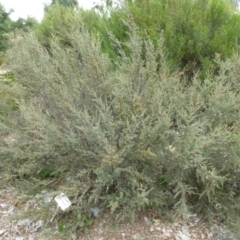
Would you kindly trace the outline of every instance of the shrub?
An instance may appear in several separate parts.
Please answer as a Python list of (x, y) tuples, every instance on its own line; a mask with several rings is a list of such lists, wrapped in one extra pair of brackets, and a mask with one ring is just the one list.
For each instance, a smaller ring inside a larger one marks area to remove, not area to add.
[[(215, 54), (221, 54), (224, 60), (233, 55), (240, 38), (238, 29), (240, 21), (240, 16), (237, 12), (237, 9), (227, 0), (188, 0), (180, 1), (176, 0), (168, 1), (148, 0), (126, 1), (116, 6), (112, 6), (110, 2), (106, 5), (94, 10), (88, 11), (81, 9), (75, 10), (71, 8), (67, 8), (58, 4), (48, 7), (42, 22), (36, 31), (38, 37), (40, 41), (45, 47), (49, 47), (52, 35), (56, 36), (62, 41), (63, 45), (70, 44), (66, 33), (72, 30), (73, 26), (78, 28), (83, 23), (89, 32), (101, 37), (101, 48), (103, 52), (108, 54), (113, 63), (118, 56), (117, 44), (114, 45), (109, 36), (109, 32), (113, 34), (117, 41), (124, 44), (129, 40), (128, 29), (124, 22), (130, 18), (138, 27), (138, 35), (147, 39), (150, 38), (156, 46), (160, 33), (165, 37), (165, 46), (167, 53), (167, 61), (171, 72), (184, 69), (185, 73), (187, 73), (190, 81), (196, 71), (200, 71), (200, 79), (203, 80), (209, 71), (213, 71), (216, 75), (218, 71), (214, 62)], [(142, 57), (144, 61), (145, 52), (143, 52)], [(123, 49), (127, 54), (127, 48)]]
[(228, 0), (184, 0), (180, 1), (176, 0), (167, 1), (149, 0), (137, 0), (135, 1), (126, 1), (128, 6), (129, 12), (131, 13), (135, 23), (139, 28), (139, 33), (142, 36), (150, 37), (152, 41), (156, 43), (160, 33), (162, 30), (165, 40), (165, 44), (168, 54), (168, 60), (172, 70), (175, 71), (180, 68), (188, 70), (190, 80), (196, 70), (201, 70), (201, 78), (203, 79), (209, 70), (210, 72), (215, 66), (214, 62), (215, 54), (220, 53), (224, 59), (230, 57), (236, 49), (236, 45), (240, 43), (240, 37), (238, 29), (240, 21), (240, 16), (236, 7)]
[[(95, 31), (94, 33), (97, 33), (100, 37), (101, 35), (102, 44), (102, 48), (101, 48), (103, 52), (108, 54), (112, 62), (114, 62), (119, 55), (118, 50), (118, 44), (120, 44), (121, 43), (124, 50), (127, 54), (127, 48), (124, 48), (124, 43), (125, 43), (129, 40), (128, 31), (129, 31), (128, 26), (123, 22), (130, 17), (127, 14), (126, 9), (124, 9), (117, 7), (118, 8), (113, 8), (108, 12), (103, 13), (99, 22), (98, 26)], [(110, 36), (114, 36), (115, 40), (116, 40), (114, 45), (113, 42)], [(89, 27), (87, 28), (91, 30)]]
[(7, 115), (13, 111), (17, 109), (17, 104), (16, 104), (14, 99), (20, 96), (21, 94), (21, 87), (17, 84), (15, 83), (13, 74), (10, 72), (5, 72), (7, 73), (0, 74), (0, 132), (5, 124), (8, 122), (8, 118)]
[(2, 52), (0, 52), (0, 66), (3, 64), (4, 60), (4, 53)]
[[(118, 49), (120, 55), (114, 68), (109, 58), (101, 52), (101, 41), (93, 37), (82, 27), (81, 31), (76, 30), (69, 33), (68, 38), (70, 45), (63, 48), (58, 39), (52, 39), (49, 52), (45, 50), (33, 33), (25, 34), (21, 44), (9, 50), (10, 68), (15, 75), (17, 81), (25, 90), (25, 97), (18, 100), (19, 112), (15, 114), (13, 122), (9, 129), (17, 135), (16, 142), (7, 147), (1, 142), (1, 158), (10, 169), (14, 166), (21, 173), (34, 175), (47, 164), (67, 169), (71, 177), (65, 191), (71, 198), (77, 211), (84, 211), (95, 204), (109, 209), (116, 214), (116, 218), (133, 217), (139, 211), (148, 208), (160, 215), (174, 208), (177, 215), (184, 216), (188, 211), (198, 212), (209, 218), (218, 217), (225, 220), (236, 217), (239, 212), (239, 196), (240, 112), (240, 101), (237, 91), (240, 59), (238, 54), (226, 63), (217, 60), (220, 70), (217, 81), (212, 81), (213, 76), (209, 75), (202, 84), (196, 74), (191, 85), (185, 86), (182, 77), (178, 73), (170, 74), (163, 51), (163, 41), (160, 37), (157, 50), (151, 40), (143, 40), (132, 28), (129, 41), (126, 45), (130, 54), (126, 55), (123, 49)], [(145, 61), (141, 60), (143, 50), (145, 54)]]
[(69, 43), (67, 36), (65, 33), (73, 30), (73, 26), (76, 27), (80, 27), (82, 24), (82, 18), (80, 12), (81, 10), (76, 11), (72, 8), (71, 7), (67, 7), (60, 5), (58, 2), (51, 6), (48, 6), (43, 19), (41, 23), (37, 26), (35, 31), (37, 36), (41, 43), (41, 44), (47, 48), (50, 46), (50, 42), (53, 35), (57, 36), (61, 41), (62, 44), (65, 45)]

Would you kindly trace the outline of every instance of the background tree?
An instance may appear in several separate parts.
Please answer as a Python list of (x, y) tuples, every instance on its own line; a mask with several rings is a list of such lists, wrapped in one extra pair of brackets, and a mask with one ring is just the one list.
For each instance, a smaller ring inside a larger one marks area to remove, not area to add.
[(18, 29), (22, 29), (25, 30), (29, 28), (35, 28), (38, 24), (38, 23), (37, 19), (32, 17), (28, 17), (27, 19), (21, 18), (20, 18), (16, 21), (11, 23), (12, 27), (12, 30)]
[(165, 46), (168, 53), (168, 61), (173, 71), (179, 68), (189, 69), (188, 73), (191, 77), (195, 69), (200, 69), (204, 78), (205, 73), (215, 66), (214, 62), (215, 54), (220, 53), (223, 59), (231, 56), (235, 50), (236, 44), (240, 44), (240, 33), (238, 30), (240, 22), (240, 16), (236, 12), (236, 5), (233, 5), (231, 1), (225, 0), (185, 0), (181, 1), (175, 0), (166, 1), (150, 0), (138, 0), (134, 1), (124, 1), (128, 7), (129, 11), (138, 27), (140, 35), (151, 38), (156, 43), (159, 38), (159, 34), (162, 33), (165, 40)]
[(7, 44), (8, 38), (6, 34), (8, 32), (11, 30), (11, 20), (9, 16), (11, 12), (6, 12), (6, 11), (3, 6), (3, 5), (0, 4), (0, 52), (3, 51), (5, 51), (7, 48)]
[(76, 0), (52, 0), (51, 6), (52, 5), (53, 5), (57, 3), (57, 2), (61, 5), (66, 6), (64, 7), (69, 7), (74, 8), (78, 6), (78, 1)]

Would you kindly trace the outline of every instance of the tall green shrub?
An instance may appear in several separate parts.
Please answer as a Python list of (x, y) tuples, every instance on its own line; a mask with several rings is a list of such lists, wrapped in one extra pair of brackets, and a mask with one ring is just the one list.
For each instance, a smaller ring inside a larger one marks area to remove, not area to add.
[[(125, 8), (115, 7), (117, 8), (112, 8), (108, 11), (103, 13), (100, 20), (98, 27), (95, 32), (97, 32), (101, 38), (102, 42), (102, 50), (105, 54), (106, 52), (112, 60), (114, 62), (119, 55), (118, 50), (118, 44), (122, 44), (122, 48), (123, 47), (125, 42), (127, 42), (129, 38), (128, 33), (129, 29), (128, 28), (124, 22), (125, 21), (129, 20), (129, 17)], [(111, 38), (111, 36), (116, 40), (113, 44), (113, 42)], [(127, 51), (127, 48), (124, 48), (125, 51)], [(92, 29), (87, 28), (90, 30)]]
[(129, 11), (132, 15), (135, 23), (139, 28), (141, 36), (149, 37), (156, 43), (162, 30), (165, 40), (165, 44), (168, 54), (168, 60), (172, 70), (181, 69), (188, 69), (188, 74), (191, 79), (195, 70), (201, 70), (202, 77), (215, 66), (214, 62), (215, 54), (220, 53), (223, 59), (230, 57), (234, 52), (240, 41), (240, 35), (238, 29), (240, 22), (240, 16), (236, 7), (227, 0), (185, 0), (181, 1), (175, 0), (168, 1), (148, 0), (139, 0), (135, 1), (126, 1)]
[[(172, 209), (178, 214), (183, 216), (190, 211), (198, 212), (208, 217), (222, 217), (226, 221), (237, 216), (239, 212), (239, 197), (240, 111), (240, 101), (238, 93), (239, 71), (240, 58), (238, 54), (228, 62), (219, 62), (220, 73), (216, 81), (212, 81), (213, 76), (209, 75), (202, 85), (196, 74), (188, 88), (182, 84), (182, 80), (178, 73), (170, 74), (163, 50), (163, 41), (161, 37), (156, 49), (152, 41), (141, 38), (133, 28), (129, 34), (130, 40), (125, 44), (130, 54), (125, 54), (124, 49), (118, 48), (119, 58), (114, 68), (108, 56), (102, 53), (100, 40), (92, 37), (83, 27), (80, 32), (77, 28), (68, 35), (70, 46), (63, 48), (58, 39), (53, 39), (48, 52), (32, 33), (24, 35), (23, 43), (9, 50), (10, 68), (25, 91), (25, 97), (18, 100), (19, 111), (13, 118), (11, 129), (17, 136), (14, 144), (1, 143), (0, 151), (8, 168), (17, 168), (19, 172), (36, 176), (41, 166), (48, 164), (66, 168), (71, 177), (65, 190), (79, 211), (83, 211), (90, 205), (98, 205), (111, 210), (118, 218), (133, 217), (136, 212), (150, 208), (159, 215)], [(141, 56), (145, 52), (145, 61)]]
[[(182, 1), (174, 0), (169, 1), (147, 0), (136, 1), (127, 1), (117, 6), (108, 5), (104, 7), (93, 10), (87, 11), (80, 9), (67, 8), (58, 4), (49, 7), (42, 22), (36, 31), (39, 39), (44, 46), (49, 46), (53, 35), (59, 37), (65, 46), (69, 42), (65, 33), (71, 31), (72, 28), (84, 24), (89, 31), (101, 37), (102, 41), (102, 51), (110, 56), (113, 62), (118, 56), (117, 44), (113, 44), (109, 36), (111, 32), (118, 42), (124, 43), (128, 41), (129, 37), (127, 33), (128, 29), (124, 22), (130, 19), (138, 26), (138, 34), (146, 39), (150, 38), (156, 46), (161, 33), (164, 37), (168, 63), (171, 72), (184, 69), (190, 81), (196, 71), (200, 71), (200, 78), (203, 80), (205, 76), (210, 70), (217, 74), (218, 70), (214, 62), (215, 55), (219, 53), (224, 60), (231, 56), (234, 52), (239, 42), (240, 37), (238, 29), (240, 22), (240, 17), (235, 6), (227, 0), (186, 0)], [(124, 49), (127, 54), (127, 47)], [(142, 54), (143, 60), (145, 53)]]

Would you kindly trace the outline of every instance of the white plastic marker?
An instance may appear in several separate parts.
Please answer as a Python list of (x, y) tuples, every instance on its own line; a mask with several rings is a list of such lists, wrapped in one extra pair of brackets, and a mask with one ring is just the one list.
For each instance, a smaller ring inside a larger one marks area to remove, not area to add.
[(65, 210), (70, 206), (71, 206), (71, 203), (67, 196), (63, 193), (62, 193), (58, 195), (53, 199), (57, 202), (57, 203), (60, 208), (64, 211)]

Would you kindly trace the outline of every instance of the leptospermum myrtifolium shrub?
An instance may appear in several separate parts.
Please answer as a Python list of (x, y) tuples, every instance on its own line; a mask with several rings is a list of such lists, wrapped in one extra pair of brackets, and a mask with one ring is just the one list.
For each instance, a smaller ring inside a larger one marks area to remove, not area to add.
[[(35, 174), (47, 164), (67, 169), (71, 177), (65, 191), (78, 208), (83, 209), (93, 205), (102, 206), (111, 210), (118, 218), (131, 217), (140, 210), (148, 208), (160, 215), (174, 209), (177, 214), (183, 216), (190, 211), (201, 213), (208, 217), (218, 217), (225, 220), (239, 214), (240, 150), (240, 101), (238, 93), (240, 56), (237, 55), (226, 63), (219, 63), (220, 71), (217, 81), (213, 81), (213, 76), (208, 76), (202, 84), (195, 75), (191, 85), (185, 85), (183, 77), (175, 73), (170, 76), (163, 51), (163, 41), (160, 37), (157, 49), (151, 41), (141, 39), (133, 29), (130, 34), (130, 39), (126, 46), (131, 54), (126, 56), (123, 50), (119, 49), (119, 57), (113, 66), (108, 56), (101, 53), (101, 42), (96, 38), (91, 38), (90, 34), (82, 28), (81, 32), (77, 31), (69, 33), (68, 39), (72, 47), (62, 48), (57, 39), (52, 39), (50, 50), (46, 51), (32, 33), (25, 34), (21, 44), (9, 50), (8, 56), (11, 60), (9, 66), (15, 77), (25, 90), (24, 98), (18, 100), (19, 112), (14, 115), (10, 131), (16, 133), (16, 141), (7, 147), (2, 142), (1, 149), (4, 154), (5, 164), (27, 174)], [(142, 60), (142, 51), (145, 51), (145, 61)]]

